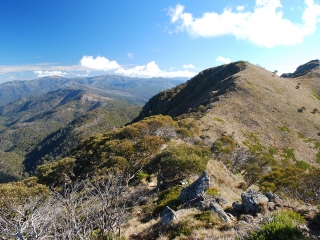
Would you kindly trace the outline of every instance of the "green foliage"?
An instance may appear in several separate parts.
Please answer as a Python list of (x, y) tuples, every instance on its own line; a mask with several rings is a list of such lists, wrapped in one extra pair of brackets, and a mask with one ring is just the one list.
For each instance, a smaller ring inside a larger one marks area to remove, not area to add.
[(195, 134), (199, 134), (199, 127), (195, 122), (195, 121), (188, 119), (182, 119), (177, 122), (179, 127), (181, 128), (185, 128), (189, 131), (194, 133)]
[(124, 179), (127, 183), (134, 178), (136, 174), (140, 172), (160, 150), (161, 146), (165, 143), (165, 139), (170, 138), (170, 134), (175, 133), (175, 128), (177, 124), (171, 117), (159, 115), (147, 118), (141, 121), (102, 135), (102, 134), (90, 137), (83, 141), (73, 153), (76, 159), (76, 167), (75, 174), (80, 175), (84, 174), (94, 178), (99, 177), (103, 177), (106, 173), (111, 172), (123, 175)]
[(287, 160), (291, 159), (295, 161), (296, 161), (296, 159), (295, 155), (294, 150), (293, 148), (290, 148), (286, 146), (283, 149), (283, 154), (281, 154), (281, 158), (282, 157), (285, 159), (283, 160)]
[(194, 136), (193, 135), (192, 131), (191, 133), (187, 128), (178, 128), (176, 131), (176, 133), (184, 139), (185, 138)]
[(273, 155), (277, 154), (278, 150), (276, 148), (270, 147), (269, 148), (268, 153), (273, 156)]
[(220, 196), (220, 192), (219, 189), (217, 189), (212, 187), (206, 190), (206, 194), (210, 195), (211, 196)]
[(320, 164), (320, 150), (316, 155), (316, 162)]
[(224, 120), (220, 119), (221, 118), (214, 117), (213, 119), (216, 121), (223, 123), (224, 123)]
[(316, 99), (320, 100), (320, 95), (319, 95), (315, 93), (312, 95), (317, 98)]
[(247, 134), (247, 140), (243, 141), (243, 144), (246, 145), (253, 154), (260, 154), (264, 152), (265, 152), (265, 146), (264, 146), (261, 144), (259, 139), (255, 133), (252, 132)]
[(43, 165), (39, 166), (37, 169), (37, 174), (36, 174), (38, 178), (40, 183), (42, 183), (53, 186), (57, 186), (61, 185), (66, 182), (69, 182), (70, 180), (74, 175), (73, 170), (75, 166), (75, 160), (76, 159), (67, 157), (60, 160)]
[(270, 191), (277, 192), (277, 191), (281, 192), (285, 192), (293, 197), (297, 197), (292, 195), (291, 195), (304, 190), (303, 180), (305, 176), (305, 171), (299, 168), (292, 166), (285, 166), (281, 167), (279, 166), (275, 166), (266, 174), (262, 175), (259, 181), (260, 183), (260, 189), (265, 192)]
[(37, 183), (37, 179), (34, 177), (32, 177), (19, 182), (13, 182), (5, 184), (0, 184), (0, 208), (4, 207), (6, 204), (10, 204), (14, 203), (18, 205), (23, 203), (27, 198), (32, 197), (39, 197), (43, 196), (44, 197), (49, 196), (50, 192), (47, 186), (40, 184)]
[(23, 157), (19, 155), (14, 152), (5, 152), (1, 150), (0, 151), (0, 183), (4, 183), (13, 181), (17, 181), (22, 179), (24, 175), (24, 170), (22, 165), (23, 159)]
[(141, 171), (136, 174), (136, 178), (140, 181), (145, 180), (149, 177), (149, 174), (144, 171)]
[(216, 225), (221, 223), (222, 222), (220, 217), (217, 214), (210, 210), (207, 210), (202, 212), (198, 214), (196, 214), (195, 213), (194, 218), (201, 221), (205, 223), (205, 227), (211, 227), (212, 225)]
[(286, 132), (290, 133), (291, 132), (289, 128), (286, 126), (278, 126), (278, 129), (284, 132)]
[(310, 169), (310, 165), (307, 163), (303, 161), (298, 161), (298, 159), (295, 163), (295, 167), (305, 170), (306, 170)]
[(236, 146), (236, 142), (229, 136), (222, 136), (222, 137), (214, 142), (212, 149), (213, 152), (223, 154), (231, 154), (235, 148)]
[(243, 171), (242, 175), (243, 175), (248, 187), (255, 183), (260, 179), (264, 172), (266, 168), (272, 164), (274, 160), (273, 158), (267, 155), (259, 155), (261, 156), (256, 156), (256, 158), (252, 158), (251, 161), (246, 162), (243, 166), (244, 173)]
[(185, 222), (180, 224), (172, 231), (170, 235), (170, 239), (175, 239), (176, 237), (183, 236), (190, 236), (192, 234), (192, 230), (193, 232), (191, 225), (190, 227), (190, 223)]
[(181, 191), (181, 187), (171, 187), (173, 188), (162, 191), (159, 195), (157, 202), (157, 206), (154, 210), (154, 214), (158, 214), (162, 212), (166, 206), (168, 206), (174, 210), (177, 210), (178, 208), (182, 203), (178, 198), (179, 198)]
[(298, 133), (298, 137), (304, 139), (305, 137), (305, 135), (303, 133), (299, 132)]
[(156, 156), (152, 161), (149, 168), (153, 172), (159, 172), (163, 174), (168, 179), (173, 180), (182, 179), (192, 174), (200, 174), (206, 167), (207, 163), (209, 159), (210, 151), (208, 148), (199, 146), (193, 146), (188, 144), (182, 143), (183, 144), (175, 145), (172, 144), (163, 151)]
[(303, 217), (296, 213), (292, 211), (282, 211), (282, 212), (274, 214), (271, 219), (271, 220), (264, 224), (260, 228), (262, 229), (255, 231), (251, 232), (249, 239), (254, 240), (283, 240), (292, 239), (299, 240), (306, 239), (301, 230), (297, 226), (298, 223), (304, 223)]

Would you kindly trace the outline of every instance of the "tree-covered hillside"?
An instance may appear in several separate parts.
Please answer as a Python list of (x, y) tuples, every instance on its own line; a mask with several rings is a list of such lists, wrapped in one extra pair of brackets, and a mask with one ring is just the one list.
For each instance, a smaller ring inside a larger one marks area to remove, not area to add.
[[(3, 166), (0, 170), (1, 172), (1, 181), (8, 181), (22, 178), (24, 171), (24, 166), (28, 172), (35, 169), (36, 165), (56, 158), (60, 158), (68, 154), (72, 148), (76, 146), (83, 137), (102, 131), (121, 126), (130, 121), (136, 116), (140, 108), (139, 106), (126, 103), (126, 102), (115, 100), (87, 91), (76, 89), (61, 89), (39, 96), (33, 96), (13, 102), (0, 108), (1, 122), (0, 151), (3, 151), (3, 156), (0, 160)], [(13, 162), (13, 156), (18, 156)]]

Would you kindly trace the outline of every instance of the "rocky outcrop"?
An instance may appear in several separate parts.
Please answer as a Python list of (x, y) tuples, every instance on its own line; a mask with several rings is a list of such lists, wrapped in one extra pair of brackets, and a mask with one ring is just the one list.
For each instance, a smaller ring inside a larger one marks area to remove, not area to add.
[(215, 202), (211, 202), (210, 205), (210, 210), (211, 210), (218, 214), (218, 215), (222, 220), (226, 222), (230, 222), (230, 219), (226, 212), (225, 212), (219, 204)]
[(161, 219), (161, 221), (160, 219), (162, 225), (167, 227), (168, 226), (172, 223), (175, 219), (178, 220), (178, 217), (175, 211), (170, 208), (171, 207), (166, 206), (162, 214)]
[(179, 200), (183, 202), (184, 203), (199, 201), (205, 200), (203, 196), (206, 190), (209, 188), (210, 184), (210, 179), (206, 172), (207, 171), (203, 171), (201, 176), (194, 182), (189, 186), (182, 189), (180, 196), (179, 195)]
[(251, 189), (246, 191), (241, 194), (242, 204), (241, 204), (238, 202), (234, 202), (232, 205), (234, 209), (240, 212), (249, 213), (256, 213), (260, 211), (262, 206), (267, 206), (267, 205), (269, 201), (268, 197), (267, 197), (263, 194), (255, 190)]
[[(223, 221), (227, 222), (231, 221), (230, 217), (223, 209), (220, 205), (227, 203), (227, 199), (220, 197), (215, 198), (211, 196), (205, 194), (205, 191), (210, 187), (210, 181), (209, 177), (205, 171), (203, 171), (200, 177), (194, 182), (190, 186), (183, 188), (178, 199), (184, 203), (184, 207), (188, 208), (192, 206), (197, 208), (202, 211), (206, 210), (210, 210), (215, 212)], [(161, 223), (165, 226), (169, 226), (174, 220), (178, 220), (180, 214), (183, 214), (184, 209), (176, 211), (172, 210), (168, 205), (164, 210), (161, 219)]]
[(241, 195), (242, 202), (243, 208), (246, 213), (251, 212), (257, 212), (259, 209), (261, 205), (268, 205), (266, 204), (270, 201), (269, 200), (265, 195), (255, 190), (251, 189), (250, 190), (243, 192)]
[(285, 73), (281, 75), (281, 77), (286, 78), (293, 78), (301, 76), (316, 68), (320, 66), (320, 62), (317, 58), (316, 60), (313, 60), (305, 64), (299, 66), (294, 73)]

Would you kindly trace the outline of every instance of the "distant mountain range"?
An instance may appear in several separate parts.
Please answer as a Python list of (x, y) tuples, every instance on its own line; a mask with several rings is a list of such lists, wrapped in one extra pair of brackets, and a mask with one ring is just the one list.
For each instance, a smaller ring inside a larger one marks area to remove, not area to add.
[(134, 103), (145, 103), (151, 97), (156, 94), (161, 90), (171, 88), (185, 81), (180, 79), (156, 78), (135, 78), (113, 75), (104, 75), (102, 76), (83, 78), (65, 78), (57, 76), (40, 78), (35, 80), (15, 81), (7, 82), (0, 84), (0, 106), (2, 106), (24, 97), (28, 97), (34, 95), (41, 95), (51, 91), (68, 88), (76, 89), (89, 90), (100, 95), (116, 99), (123, 100)]

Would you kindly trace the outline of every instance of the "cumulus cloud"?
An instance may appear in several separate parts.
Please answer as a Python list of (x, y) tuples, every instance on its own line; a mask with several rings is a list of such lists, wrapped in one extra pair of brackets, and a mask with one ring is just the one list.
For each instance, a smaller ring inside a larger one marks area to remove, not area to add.
[(39, 77), (55, 76), (62, 76), (62, 77), (66, 75), (68, 75), (68, 73), (67, 72), (57, 71), (47, 71), (37, 70), (39, 71), (34, 71), (34, 75), (35, 74)]
[(95, 58), (92, 56), (83, 56), (81, 60), (80, 61), (80, 65), (87, 68), (96, 70), (107, 71), (118, 69), (120, 68), (120, 65), (115, 61), (111, 61), (104, 57), (99, 56)]
[(194, 37), (215, 37), (225, 35), (232, 35), (239, 39), (247, 40), (259, 46), (272, 47), (279, 45), (292, 45), (302, 43), (305, 37), (314, 33), (317, 25), (320, 19), (320, 5), (315, 4), (313, 0), (305, 0), (305, 8), (302, 17), (303, 24), (294, 23), (283, 17), (282, 6), (280, 0), (256, 0), (256, 4), (253, 11), (242, 11), (242, 6), (237, 7), (238, 12), (234, 12), (229, 8), (225, 8), (221, 15), (215, 12), (205, 12), (202, 17), (196, 18), (190, 13), (184, 12), (184, 6), (179, 4), (174, 7), (169, 8), (168, 14), (172, 23), (176, 24), (176, 31), (185, 31)]
[(190, 64), (186, 65), (188, 64), (184, 64), (183, 67), (183, 68), (187, 69), (188, 68), (194, 69), (195, 68), (194, 65)]
[(133, 59), (133, 53), (127, 53), (127, 56), (131, 59)]
[(187, 70), (183, 70), (183, 71), (179, 70), (175, 71), (169, 71), (161, 70), (158, 66), (154, 61), (152, 61), (145, 65), (135, 66), (136, 67), (126, 69), (122, 68), (116, 70), (115, 73), (120, 74), (122, 74), (126, 76), (137, 77), (192, 77), (196, 74)]
[(216, 58), (216, 62), (220, 64), (226, 64), (231, 63), (231, 60), (229, 58), (221, 57), (223, 56), (219, 56)]

